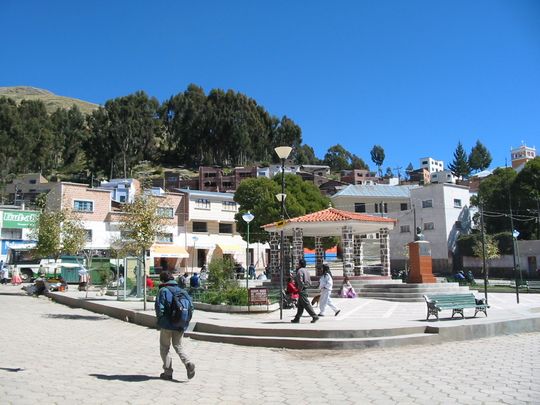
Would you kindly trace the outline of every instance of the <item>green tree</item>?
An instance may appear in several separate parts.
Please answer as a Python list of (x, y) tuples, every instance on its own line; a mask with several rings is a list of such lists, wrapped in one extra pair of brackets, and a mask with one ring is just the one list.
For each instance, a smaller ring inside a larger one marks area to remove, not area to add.
[(487, 169), (490, 165), (492, 161), (492, 158), (490, 153), (484, 145), (477, 139), (475, 146), (472, 148), (468, 158), (469, 165), (471, 170), (480, 171)]
[(55, 134), (55, 147), (62, 152), (56, 155), (56, 168), (61, 168), (65, 166), (69, 166), (83, 159), (82, 146), (88, 135), (85, 117), (75, 105), (68, 110), (64, 109), (57, 109), (51, 116), (52, 127)]
[[(273, 180), (262, 177), (244, 180), (237, 189), (234, 199), (241, 208), (236, 215), (238, 232), (246, 239), (247, 227), (241, 216), (249, 210), (254, 215), (254, 219), (250, 224), (250, 242), (267, 242), (269, 235), (263, 231), (257, 231), (262, 226), (277, 221), (281, 218), (281, 206), (275, 195), (281, 192), (281, 175), (276, 175)], [(303, 181), (299, 176), (288, 174), (284, 176), (286, 182), (285, 219), (290, 218), (321, 210), (329, 206), (329, 199), (321, 194), (317, 187), (313, 183)]]
[(128, 177), (135, 164), (142, 160), (148, 160), (152, 161), (156, 159), (156, 141), (160, 126), (157, 117), (158, 101), (154, 98), (149, 98), (144, 92), (140, 91), (130, 95), (107, 101), (104, 106), (92, 113), (88, 120), (90, 135), (84, 146), (87, 151), (87, 157), (90, 161), (94, 172), (112, 173), (111, 177), (118, 175), (122, 177)]
[(324, 163), (329, 166), (331, 170), (336, 172), (339, 171), (349, 169), (351, 165), (350, 161), (352, 157), (351, 153), (349, 152), (339, 144), (330, 147), (325, 155), (324, 159)]
[(512, 188), (514, 207), (518, 216), (517, 226), (521, 234), (520, 238), (527, 239), (540, 239), (540, 215), (539, 211), (540, 207), (540, 156), (527, 162), (522, 170), (517, 174)]
[(470, 173), (470, 169), (467, 155), (461, 143), (459, 141), (453, 156), (453, 161), (447, 166), (454, 176), (455, 176), (459, 179), (468, 178)]
[(385, 174), (385, 177), (388, 178), (392, 178), (393, 176), (393, 172), (391, 168), (392, 167), (387, 167)]
[(486, 233), (491, 234), (507, 231), (511, 229), (510, 223), (508, 215), (509, 211), (509, 196), (513, 194), (513, 184), (516, 177), (516, 172), (511, 168), (498, 168), (494, 170), (493, 174), (485, 179), (480, 183), (478, 197), (471, 200), (472, 204), (479, 206), (479, 198), (481, 198), (484, 204), (485, 220)]
[(363, 159), (354, 154), (352, 154), (351, 160), (351, 164), (350, 168), (352, 169), (369, 170), (369, 166), (367, 165)]
[(42, 257), (52, 257), (57, 261), (62, 254), (73, 255), (80, 253), (84, 248), (86, 241), (86, 232), (80, 218), (70, 210), (65, 209), (61, 211), (44, 210), (40, 215), (37, 226), (34, 232), (34, 237), (37, 241), (36, 248), (36, 254)]
[(321, 163), (320, 159), (317, 158), (312, 147), (304, 144), (299, 147), (295, 152), (295, 160), (297, 164), (302, 165), (316, 165)]
[(379, 176), (382, 176), (382, 170), (381, 168), (385, 159), (385, 153), (383, 148), (379, 145), (374, 145), (371, 151), (370, 150), (371, 159), (373, 162), (378, 168), (378, 172)]

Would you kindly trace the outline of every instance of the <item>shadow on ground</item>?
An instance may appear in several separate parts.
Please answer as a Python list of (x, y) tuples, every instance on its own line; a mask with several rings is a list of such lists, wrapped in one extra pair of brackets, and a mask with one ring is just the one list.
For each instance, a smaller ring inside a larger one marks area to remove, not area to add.
[(22, 368), (14, 368), (0, 367), (0, 370), (10, 372), (15, 372), (24, 371), (24, 369)]
[(98, 315), (86, 315), (66, 314), (47, 314), (43, 317), (58, 319), (80, 320), (105, 320), (110, 318), (104, 316)]
[[(159, 376), (137, 375), (116, 375), (94, 374), (88, 374), (101, 380), (108, 380), (110, 381), (115, 380), (127, 382), (140, 382), (152, 380), (160, 380)], [(176, 380), (171, 380), (174, 382), (183, 382)]]

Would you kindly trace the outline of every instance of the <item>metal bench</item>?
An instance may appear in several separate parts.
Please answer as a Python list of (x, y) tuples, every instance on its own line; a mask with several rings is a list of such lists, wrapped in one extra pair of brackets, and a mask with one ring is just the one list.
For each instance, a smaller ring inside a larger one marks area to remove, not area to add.
[(452, 319), (455, 314), (460, 314), (464, 319), (464, 308), (474, 308), (475, 312), (474, 316), (475, 318), (478, 312), (483, 312), (487, 316), (487, 308), (490, 307), (486, 304), (484, 299), (478, 299), (472, 293), (468, 294), (450, 294), (428, 295), (423, 295), (427, 305), (427, 321), (431, 315), (435, 315), (438, 321), (439, 319), (439, 311), (452, 309)]
[(534, 281), (529, 280), (526, 284), (527, 289), (528, 293), (531, 289), (536, 290), (540, 290), (540, 281), (536, 281), (535, 279)]

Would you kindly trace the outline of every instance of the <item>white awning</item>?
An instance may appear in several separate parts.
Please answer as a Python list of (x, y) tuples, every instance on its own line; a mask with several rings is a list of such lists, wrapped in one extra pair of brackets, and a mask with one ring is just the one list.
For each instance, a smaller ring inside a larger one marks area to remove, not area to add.
[(173, 258), (188, 258), (189, 256), (188, 252), (183, 247), (174, 245), (153, 245), (151, 249), (151, 253), (156, 257)]
[(239, 245), (233, 244), (218, 244), (217, 247), (225, 254), (234, 254), (240, 252), (242, 252), (245, 248)]

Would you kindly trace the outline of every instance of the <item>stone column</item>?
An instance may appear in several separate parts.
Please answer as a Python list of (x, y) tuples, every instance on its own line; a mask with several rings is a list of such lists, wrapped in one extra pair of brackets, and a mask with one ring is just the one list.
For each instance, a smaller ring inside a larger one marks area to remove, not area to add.
[(284, 280), (286, 280), (290, 273), (291, 267), (291, 242), (289, 237), (284, 237)]
[(300, 228), (293, 228), (292, 249), (292, 265), (291, 269), (294, 270), (297, 268), (298, 263), (301, 258), (304, 258), (303, 241), (303, 230)]
[(364, 258), (364, 243), (363, 239), (360, 235), (356, 234), (354, 237), (354, 275), (360, 276), (364, 274), (363, 262)]
[(270, 273), (269, 278), (279, 281), (280, 271), (280, 253), (279, 248), (280, 238), (280, 234), (276, 232), (272, 232), (269, 239), (270, 251), (270, 256), (269, 269)]
[(380, 228), (379, 232), (380, 238), (380, 254), (382, 269), (382, 276), (390, 276), (390, 254), (389, 233), (388, 228)]
[(315, 239), (315, 259), (316, 275), (318, 276), (322, 276), (322, 268), (324, 257), (324, 249), (322, 244), (322, 240), (320, 236), (316, 236)]
[(342, 236), (343, 260), (343, 276), (350, 276), (354, 275), (353, 247), (353, 232), (351, 226), (342, 226)]

